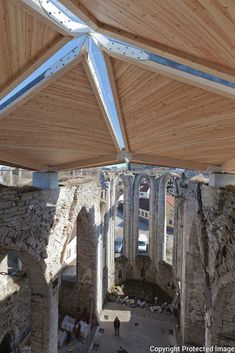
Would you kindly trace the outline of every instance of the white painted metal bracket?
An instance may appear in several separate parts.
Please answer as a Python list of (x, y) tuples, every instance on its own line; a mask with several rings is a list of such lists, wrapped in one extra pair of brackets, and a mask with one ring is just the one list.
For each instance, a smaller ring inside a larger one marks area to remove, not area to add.
[[(81, 46), (77, 46), (72, 50), (65, 56), (58, 61), (47, 70), (44, 75), (45, 78), (53, 75), (64, 67), (70, 63), (78, 57), (79, 57), (81, 52), (82, 48)], [(84, 41), (83, 45), (85, 43), (87, 36), (84, 36)]]
[(91, 33), (91, 35), (96, 44), (96, 45), (100, 46), (99, 43), (109, 51), (112, 52), (122, 55), (135, 60), (142, 61), (149, 60), (149, 56), (146, 52), (142, 50), (129, 45), (120, 43), (121, 42), (113, 41), (98, 33)]
[(49, 0), (23, 0), (26, 4), (30, 6), (34, 9), (39, 12), (46, 17), (48, 17), (69, 32), (71, 32), (73, 35), (81, 33), (89, 33), (91, 29), (85, 24), (72, 20), (69, 15), (69, 12), (65, 7), (63, 12), (58, 6), (57, 8), (56, 4)]

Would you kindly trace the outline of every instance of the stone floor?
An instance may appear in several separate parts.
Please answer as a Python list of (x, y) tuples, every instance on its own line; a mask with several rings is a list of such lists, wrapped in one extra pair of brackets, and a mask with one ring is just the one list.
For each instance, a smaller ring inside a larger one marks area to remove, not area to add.
[[(98, 333), (95, 338), (95, 347), (89, 352), (112, 353), (116, 353), (118, 348), (122, 346), (126, 349), (128, 353), (150, 353), (150, 345), (157, 346), (164, 346), (164, 347), (177, 344), (176, 333), (176, 321), (175, 317), (169, 314), (159, 314), (154, 317), (149, 318), (149, 313), (144, 310), (136, 310), (132, 308), (132, 310), (117, 303), (108, 303), (100, 316), (101, 326), (104, 330), (103, 333)], [(120, 333), (120, 337), (114, 337), (113, 320), (117, 315), (121, 322)]]

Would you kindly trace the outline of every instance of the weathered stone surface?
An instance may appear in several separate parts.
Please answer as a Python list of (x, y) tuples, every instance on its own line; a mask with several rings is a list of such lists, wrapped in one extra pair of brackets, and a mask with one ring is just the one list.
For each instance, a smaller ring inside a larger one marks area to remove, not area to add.
[[(115, 265), (114, 256), (115, 221), (115, 208), (116, 204), (115, 187), (119, 176), (112, 176), (102, 191), (95, 181), (84, 184), (63, 187), (58, 190), (23, 190), (19, 188), (0, 188), (0, 269), (7, 269), (4, 259), (8, 251), (13, 251), (21, 259), (26, 270), (28, 279), (22, 279), (19, 283), (10, 278), (0, 280), (0, 314), (2, 319), (0, 325), (0, 341), (10, 328), (14, 332), (22, 332), (31, 325), (33, 353), (57, 353), (58, 296), (62, 313), (78, 317), (83, 309), (101, 310), (108, 290), (116, 283), (129, 279), (144, 280), (157, 284), (171, 296), (177, 288), (180, 292), (180, 308), (181, 336), (184, 343), (203, 345), (233, 345), (235, 333), (235, 295), (235, 259), (235, 193), (229, 190), (212, 188), (205, 184), (206, 180), (194, 179), (190, 181), (168, 173), (160, 177), (148, 176), (151, 185), (150, 206), (150, 240), (148, 256), (143, 257), (137, 255), (138, 223), (138, 196), (139, 184), (145, 175), (122, 174), (125, 192), (124, 201), (124, 255)], [(175, 188), (175, 208), (173, 258), (172, 267), (163, 260), (165, 233), (165, 198), (166, 186), (169, 178), (173, 180)], [(62, 282), (59, 297), (60, 276), (63, 266), (67, 246), (75, 221), (78, 225), (77, 258), (77, 277), (73, 283)]]

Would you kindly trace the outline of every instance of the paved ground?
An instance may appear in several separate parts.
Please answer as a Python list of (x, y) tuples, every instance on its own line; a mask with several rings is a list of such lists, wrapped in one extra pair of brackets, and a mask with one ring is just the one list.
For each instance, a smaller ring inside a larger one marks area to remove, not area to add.
[[(140, 314), (140, 310), (136, 311), (132, 309), (132, 313), (128, 308), (116, 303), (108, 303), (102, 313), (100, 318), (101, 322), (101, 326), (104, 330), (103, 334), (99, 333), (94, 340), (97, 345), (98, 350), (92, 349), (91, 352), (106, 353), (116, 353), (119, 346), (123, 346), (127, 351), (129, 353), (149, 353), (150, 351), (149, 347), (152, 345), (157, 346), (163, 346), (176, 345), (176, 334), (175, 327), (176, 321), (174, 317), (166, 314), (162, 316), (158, 316), (159, 320), (151, 318), (146, 315), (146, 311), (142, 310), (144, 315)], [(114, 336), (113, 321), (116, 315), (118, 316), (121, 322), (120, 334), (119, 338)]]

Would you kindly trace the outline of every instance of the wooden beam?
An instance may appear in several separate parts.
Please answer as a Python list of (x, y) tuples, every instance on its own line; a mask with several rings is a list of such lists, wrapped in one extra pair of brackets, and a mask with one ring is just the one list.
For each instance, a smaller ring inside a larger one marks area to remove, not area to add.
[(69, 64), (65, 66), (59, 71), (52, 76), (46, 78), (38, 84), (21, 96), (13, 103), (8, 106), (2, 111), (0, 113), (0, 121), (5, 118), (16, 109), (27, 102), (29, 100), (35, 95), (52, 83), (52, 82), (56, 80), (81, 62), (81, 59), (83, 55), (83, 49), (82, 49), (79, 56), (73, 61)]
[(56, 40), (50, 48), (47, 47), (40, 57), (36, 61), (32, 62), (31, 62), (19, 72), (18, 72), (16, 77), (14, 78), (9, 82), (7, 84), (3, 90), (1, 90), (0, 95), (0, 99), (1, 99), (14, 89), (23, 81), (28, 77), (38, 68), (48, 59), (53, 55), (67, 43), (71, 40), (71, 37), (60, 37), (60, 38)]
[(99, 93), (95, 82), (89, 66), (88, 60), (86, 56), (87, 55), (83, 55), (82, 62), (83, 66), (88, 78), (97, 101), (99, 105), (100, 109), (105, 121), (111, 136), (114, 144), (118, 153), (120, 150), (115, 133), (113, 129), (110, 121), (103, 103), (100, 93)]
[(181, 64), (189, 66), (195, 69), (200, 70), (206, 73), (213, 75), (218, 76), (223, 79), (230, 81), (235, 82), (235, 70), (229, 67), (219, 65), (206, 59), (203, 59), (194, 55), (175, 49), (160, 43), (138, 35), (128, 32), (107, 24), (98, 21), (98, 26), (97, 33), (104, 34), (109, 36), (133, 45), (158, 55), (177, 62)]
[(71, 162), (60, 164), (61, 165), (50, 166), (50, 169), (53, 170), (56, 168), (56, 170), (64, 170), (76, 168), (88, 168), (109, 165), (116, 164), (125, 163), (125, 159), (120, 158), (119, 154), (107, 154), (109, 155), (104, 155), (99, 157), (91, 158), (84, 160), (78, 160)]
[(103, 51), (113, 58), (127, 62), (127, 63), (137, 65), (146, 70), (152, 71), (175, 80), (194, 86), (199, 88), (222, 96), (231, 99), (235, 100), (235, 89), (231, 87), (212, 81), (206, 79), (177, 69), (148, 60), (137, 60), (129, 58), (130, 57), (108, 50), (105, 46), (99, 45), (102, 46)]
[(206, 171), (208, 166), (206, 163), (202, 163), (197, 161), (192, 161), (184, 160), (172, 159), (153, 155), (141, 153), (131, 153), (129, 159), (130, 157), (130, 162), (135, 163), (142, 164), (146, 164), (159, 166), (174, 167), (190, 169), (197, 170)]
[(111, 87), (116, 108), (117, 114), (121, 129), (125, 147), (126, 152), (129, 152), (129, 145), (125, 128), (122, 110), (120, 105), (119, 98), (117, 90), (116, 81), (114, 75), (112, 66), (110, 58), (111, 57), (104, 52), (103, 53), (104, 59), (106, 64), (107, 72), (108, 74)]
[(98, 21), (93, 14), (88, 11), (87, 9), (80, 1), (76, 0), (60, 0), (61, 3), (75, 15), (79, 18), (92, 29), (95, 31), (97, 31), (98, 27)]

